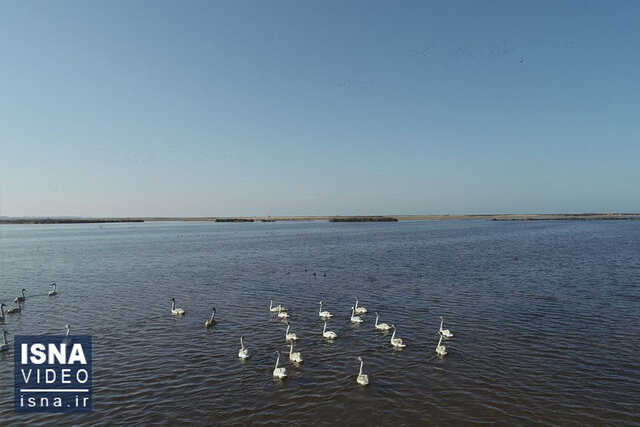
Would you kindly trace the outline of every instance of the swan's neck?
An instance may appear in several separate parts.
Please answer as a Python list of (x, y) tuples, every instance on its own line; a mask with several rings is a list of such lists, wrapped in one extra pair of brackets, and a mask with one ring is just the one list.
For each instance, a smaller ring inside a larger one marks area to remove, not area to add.
[(377, 313), (376, 316), (375, 326), (378, 326), (378, 320), (379, 316)]
[(55, 292), (57, 285), (54, 283), (53, 286)]
[(245, 348), (243, 343), (243, 339), (241, 336), (240, 340), (241, 344), (241, 349), (244, 350)]
[(325, 321), (323, 329), (323, 333), (326, 332), (326, 325), (327, 325)]
[(215, 315), (215, 311), (213, 311), (211, 317), (210, 316), (210, 321), (213, 322)]
[(391, 339), (393, 342), (396, 333), (396, 329), (394, 328)]
[(286, 336), (289, 332), (290, 328), (290, 323), (287, 327), (285, 335), (286, 333)]
[(441, 319), (440, 331), (444, 330), (442, 329), (443, 327), (443, 319)]
[(320, 302), (319, 314), (320, 313), (322, 312), (322, 302)]
[(7, 341), (6, 336), (7, 332), (5, 330), (3, 333), (3, 344), (6, 345), (7, 345)]
[(279, 368), (278, 367), (280, 356), (279, 354), (277, 357), (277, 358), (275, 366), (275, 369)]
[(25, 291), (23, 288), (21, 292), (23, 297), (25, 297)]
[(290, 356), (293, 352), (293, 343), (291, 343), (290, 348)]
[(362, 362), (361, 360), (360, 365), (359, 375), (362, 375), (363, 369), (363, 360)]
[(441, 342), (443, 338), (442, 334), (439, 339), (438, 346), (439, 347), (441, 346)]
[(175, 308), (175, 301), (172, 300), (171, 302), (172, 304), (172, 310), (176, 309)]
[(273, 308), (273, 302), (274, 301), (270, 300), (270, 308), (269, 306), (270, 309)]
[(67, 328), (66, 333), (66, 335), (64, 336), (68, 337), (70, 333), (70, 328)]
[(355, 302), (355, 306), (353, 307), (357, 308), (358, 306), (358, 298), (356, 298)]
[(352, 318), (355, 314), (355, 307), (352, 307)]
[(2, 306), (0, 306), (0, 318), (4, 318), (4, 311)]

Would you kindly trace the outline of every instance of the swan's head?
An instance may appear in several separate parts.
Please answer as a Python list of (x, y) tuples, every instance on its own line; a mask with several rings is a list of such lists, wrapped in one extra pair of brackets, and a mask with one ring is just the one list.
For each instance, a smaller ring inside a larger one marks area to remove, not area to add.
[(49, 285), (52, 286), (56, 286), (56, 284), (57, 283), (53, 282)]
[(440, 316), (440, 319), (443, 320), (444, 319), (443, 316)]
[(279, 357), (280, 356), (280, 352), (278, 351), (276, 351), (275, 354)]
[(175, 302), (175, 298), (174, 299), (173, 297), (169, 300)]
[(320, 300), (319, 304), (323, 304), (322, 300), (321, 302)]
[(26, 289), (23, 289), (20, 291), (25, 292), (26, 292)]
[(357, 359), (358, 361), (362, 362), (363, 361), (362, 357), (358, 356)]
[(394, 324), (393, 325), (392, 323), (391, 328), (395, 329), (396, 328)]
[(68, 324), (66, 324), (65, 327), (65, 329), (70, 329), (70, 325)]
[(216, 308), (214, 307), (212, 307), (212, 311), (215, 312), (216, 310)]
[(6, 307), (6, 304), (2, 303), (0, 303), (0, 307)]

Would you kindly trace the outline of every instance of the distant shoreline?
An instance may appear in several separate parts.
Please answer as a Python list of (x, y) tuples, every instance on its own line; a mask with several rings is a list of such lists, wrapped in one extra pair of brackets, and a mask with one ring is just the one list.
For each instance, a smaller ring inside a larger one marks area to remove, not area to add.
[(413, 221), (432, 221), (476, 219), (491, 221), (530, 221), (553, 220), (640, 220), (640, 213), (582, 213), (580, 214), (478, 214), (456, 215), (416, 215), (334, 216), (270, 216), (240, 217), (142, 217), (120, 218), (71, 218), (57, 217), (38, 218), (34, 217), (24, 218), (0, 218), (0, 224), (75, 224), (145, 222), (166, 222), (170, 221), (185, 222), (192, 222), (196, 221), (225, 223), (248, 222), (312, 221), (347, 222)]

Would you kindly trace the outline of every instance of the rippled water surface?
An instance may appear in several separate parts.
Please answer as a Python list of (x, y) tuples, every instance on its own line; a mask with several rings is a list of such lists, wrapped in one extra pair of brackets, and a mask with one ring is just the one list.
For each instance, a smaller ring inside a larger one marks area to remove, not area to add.
[[(13, 414), (13, 350), (0, 356), (0, 425), (21, 421), (40, 424), (247, 423), (410, 423), (449, 424), (492, 422), (515, 424), (640, 424), (640, 221), (516, 222), (444, 221), (352, 224), (318, 222), (229, 224), (211, 223), (159, 223), (88, 225), (8, 225), (0, 227), (0, 300), (9, 304), (23, 286), (28, 291), (23, 313), (7, 317), (5, 328), (15, 334), (63, 334), (67, 322), (74, 333), (93, 335), (93, 412), (89, 414)], [(286, 306), (305, 361), (299, 367), (282, 358), (290, 376), (284, 382), (272, 379), (276, 350), (288, 351), (284, 339), (285, 325), (268, 311), (269, 297)], [(395, 324), (407, 347), (394, 351), (389, 335), (373, 331), (375, 310), (383, 322)], [(340, 336), (333, 342), (323, 341), (317, 312), (320, 299), (334, 315), (328, 326)], [(445, 342), (449, 355), (442, 359), (435, 356), (440, 314), (455, 337)], [(350, 324), (350, 310), (356, 295), (369, 312), (360, 326)], [(355, 383), (361, 355), (371, 382), (366, 388)], [(237, 358), (241, 334), (254, 357), (243, 363)], [(170, 316), (170, 297), (187, 312), (181, 319)], [(208, 331), (203, 324), (214, 304), (218, 323)], [(58, 297), (46, 297), (50, 281), (58, 282)]]

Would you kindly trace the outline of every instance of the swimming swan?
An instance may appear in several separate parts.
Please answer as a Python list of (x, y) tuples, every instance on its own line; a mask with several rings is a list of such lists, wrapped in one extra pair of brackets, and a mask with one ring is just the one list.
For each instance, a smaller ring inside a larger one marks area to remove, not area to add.
[(275, 312), (284, 311), (288, 311), (281, 305), (273, 306), (273, 301), (274, 300), (270, 299), (270, 306), (269, 308), (270, 312)]
[(335, 332), (331, 331), (326, 331), (327, 323), (326, 319), (324, 322), (323, 335), (323, 337), (329, 339), (333, 339), (337, 338), (337, 334)]
[(7, 312), (7, 314), (9, 314), (20, 313), (21, 311), (20, 302), (16, 302), (17, 305), (9, 308)]
[(376, 314), (375, 329), (378, 330), (383, 331), (387, 331), (392, 328), (387, 324), (385, 323), (378, 323), (379, 316), (377, 312), (374, 314)]
[(25, 301), (25, 289), (23, 289), (21, 290), (22, 296), (19, 296), (14, 299), (14, 302), (21, 302)]
[(176, 308), (175, 305), (175, 300), (176, 299), (172, 298), (169, 300), (172, 302), (171, 313), (173, 315), (184, 315), (185, 313), (185, 311), (181, 308)]
[(398, 348), (402, 348), (406, 347), (406, 346), (401, 338), (395, 338), (396, 330), (395, 324), (394, 326), (392, 323), (391, 328), (393, 328), (393, 333), (390, 341), (393, 346)]
[(368, 310), (364, 307), (359, 307), (358, 305), (359, 301), (357, 296), (356, 298), (355, 305), (355, 313), (358, 314), (363, 314), (367, 313)]
[(298, 338), (296, 334), (294, 333), (289, 333), (290, 327), (291, 326), (289, 322), (287, 322), (287, 329), (285, 333), (285, 340), (288, 341), (294, 340), (298, 340)]
[(289, 357), (290, 361), (294, 362), (299, 363), (303, 362), (304, 360), (300, 352), (293, 352), (293, 342), (294, 341), (290, 342), (290, 348)]
[(443, 345), (441, 345), (442, 339), (443, 339), (443, 335), (441, 335), (437, 346), (435, 350), (436, 352), (439, 356), (443, 356), (447, 355), (446, 347)]
[(277, 358), (275, 367), (273, 371), (273, 377), (277, 378), (282, 379), (287, 377), (287, 373), (286, 368), (282, 367), (283, 368), (279, 368), (278, 365), (280, 358), (280, 352), (276, 350)]
[(286, 319), (290, 317), (290, 316), (287, 312), (282, 310), (282, 308), (281, 307), (278, 311), (278, 317), (282, 319)]
[(215, 307), (212, 307), (212, 314), (210, 318), (205, 321), (205, 328), (209, 328), (213, 326), (214, 323), (216, 323), (215, 319), (216, 309)]
[(241, 336), (240, 339), (241, 344), (241, 348), (238, 353), (238, 357), (242, 359), (247, 359), (251, 357), (249, 350), (244, 346), (243, 339), (245, 337)]
[(320, 318), (329, 318), (333, 317), (331, 313), (328, 311), (324, 311), (322, 310), (322, 306), (323, 302), (321, 300), (319, 303), (320, 305), (319, 314), (318, 314)]
[(443, 323), (444, 319), (443, 316), (440, 316), (441, 321), (440, 328), (438, 332), (438, 333), (446, 338), (452, 338), (453, 336), (453, 334), (447, 329), (443, 329)]
[(363, 321), (363, 320), (360, 316), (356, 316), (355, 313), (355, 307), (352, 307), (352, 311), (351, 320), (352, 323), (362, 323)]
[(68, 324), (65, 325), (66, 332), (64, 340), (63, 339), (62, 343), (67, 344), (71, 343), (70, 342), (69, 336), (70, 334), (70, 325)]
[(362, 385), (368, 385), (369, 383), (369, 379), (368, 375), (362, 373), (363, 371), (363, 360), (360, 356), (356, 359), (360, 361), (360, 368), (359, 373), (357, 377), (357, 382)]
[(53, 290), (50, 290), (48, 293), (49, 296), (53, 296), (57, 295), (56, 288), (57, 286), (55, 282), (54, 282), (49, 285), (53, 287)]

